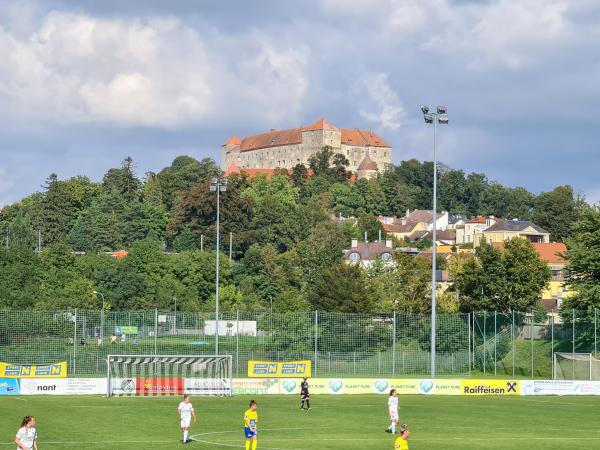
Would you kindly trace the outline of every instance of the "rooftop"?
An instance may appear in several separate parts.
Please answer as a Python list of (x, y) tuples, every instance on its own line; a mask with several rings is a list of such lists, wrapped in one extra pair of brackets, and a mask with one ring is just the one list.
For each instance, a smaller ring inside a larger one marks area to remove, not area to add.
[(224, 145), (240, 146), (240, 151), (250, 151), (258, 149), (297, 144), (302, 143), (302, 132), (325, 130), (341, 131), (341, 143), (346, 145), (380, 147), (392, 147), (376, 134), (369, 130), (338, 128), (326, 119), (322, 118), (308, 126), (282, 130), (277, 130), (273, 129), (268, 132), (250, 136), (241, 139), (234, 134)]

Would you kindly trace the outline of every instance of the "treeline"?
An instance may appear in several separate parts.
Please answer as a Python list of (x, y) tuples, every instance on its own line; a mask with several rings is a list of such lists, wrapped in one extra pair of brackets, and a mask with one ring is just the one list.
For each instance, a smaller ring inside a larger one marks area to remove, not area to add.
[[(42, 190), (0, 210), (3, 245), (0, 254), (0, 307), (49, 309), (69, 307), (98, 308), (99, 301), (92, 291), (103, 292), (112, 309), (168, 307), (175, 297), (183, 310), (212, 310), (214, 285), (216, 195), (209, 190), (210, 178), (221, 173), (213, 160), (180, 156), (158, 173), (150, 172), (139, 178), (129, 157), (120, 167), (108, 170), (99, 184), (81, 176), (61, 181), (55, 173), (49, 176)], [(311, 159), (309, 168), (298, 166), (290, 174), (282, 170), (270, 179), (234, 174), (221, 198), (221, 230), (223, 234), (222, 300), (224, 308), (296, 310), (318, 309), (351, 312), (384, 311), (426, 312), (428, 308), (428, 275), (430, 264), (427, 259), (399, 256), (395, 269), (377, 266), (367, 271), (341, 262), (342, 249), (347, 248), (352, 237), (367, 235), (374, 239), (382, 228), (376, 215), (404, 215), (407, 209), (431, 209), (432, 163), (413, 160), (403, 162), (371, 180), (352, 178), (346, 158), (325, 148)], [(585, 202), (575, 197), (570, 185), (536, 196), (521, 188), (506, 188), (487, 179), (484, 175), (441, 167), (439, 174), (439, 208), (472, 216), (481, 214), (532, 220), (549, 231), (554, 240), (569, 239)], [(441, 307), (449, 311), (471, 307), (476, 298), (463, 303), (459, 296), (448, 294)], [(359, 216), (358, 226), (334, 224), (331, 215)], [(102, 252), (124, 249), (131, 253), (124, 261), (117, 261)], [(232, 261), (228, 260), (229, 233), (233, 236)], [(42, 250), (35, 254), (38, 231)], [(74, 252), (86, 252), (86, 256), (75, 256)], [(202, 241), (205, 252), (199, 252)]]

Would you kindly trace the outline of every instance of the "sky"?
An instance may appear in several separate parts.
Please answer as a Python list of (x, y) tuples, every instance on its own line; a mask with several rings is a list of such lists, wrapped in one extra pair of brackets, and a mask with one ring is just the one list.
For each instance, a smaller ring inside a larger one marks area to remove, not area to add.
[(284, 1), (106, 0), (99, 2), (60, 0), (0, 1), (0, 207), (40, 189), (50, 172), (64, 178), (82, 174), (99, 181), (110, 167), (118, 167), (124, 158), (132, 155), (138, 175), (160, 170), (179, 155), (219, 158), (221, 144), (234, 133), (240, 136), (310, 124), (322, 116), (339, 127), (372, 129), (392, 144), (395, 163), (412, 158), (432, 160), (432, 128), (423, 123), (420, 104), (447, 106), (451, 123), (438, 129), (438, 159), (453, 168), (484, 173), (491, 179), (508, 186), (522, 186), (537, 194), (567, 183), (591, 202), (600, 202), (600, 114), (600, 2), (593, 0), (309, 0)]

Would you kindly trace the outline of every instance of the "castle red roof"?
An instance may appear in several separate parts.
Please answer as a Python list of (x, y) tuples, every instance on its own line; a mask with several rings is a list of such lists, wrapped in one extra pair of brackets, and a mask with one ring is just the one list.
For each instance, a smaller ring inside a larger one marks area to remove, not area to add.
[(370, 170), (377, 171), (378, 167), (376, 163), (372, 160), (368, 154), (366, 154), (364, 158), (360, 164), (358, 168), (359, 171), (365, 171)]
[(240, 139), (234, 135), (224, 145), (240, 145), (240, 152), (250, 151), (258, 149), (297, 144), (302, 143), (302, 131), (309, 131), (326, 130), (341, 131), (341, 144), (356, 146), (391, 147), (383, 139), (371, 131), (355, 129), (340, 129), (324, 118), (321, 118), (309, 126), (282, 130), (272, 130), (268, 132), (250, 136)]

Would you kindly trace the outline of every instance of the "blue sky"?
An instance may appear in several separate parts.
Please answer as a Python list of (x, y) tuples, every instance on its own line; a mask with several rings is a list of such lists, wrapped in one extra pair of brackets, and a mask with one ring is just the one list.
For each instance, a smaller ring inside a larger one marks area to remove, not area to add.
[(105, 0), (101, 2), (0, 0), (0, 205), (11, 203), (39, 188), (52, 171), (64, 178), (83, 173), (96, 180), (130, 154), (139, 174), (159, 170), (180, 154), (218, 158), (220, 145), (234, 132), (241, 135), (308, 124), (323, 116), (338, 126), (371, 128), (393, 145), (395, 161), (431, 158), (431, 130), (422, 123), (419, 104), (446, 104), (452, 124), (440, 130), (440, 159), (452, 167), (486, 173), (489, 178), (510, 186), (523, 186), (537, 193), (568, 183), (592, 202), (600, 201), (599, 153), (600, 121), (596, 108), (600, 105), (600, 3), (594, 0), (387, 0), (211, 1)]

